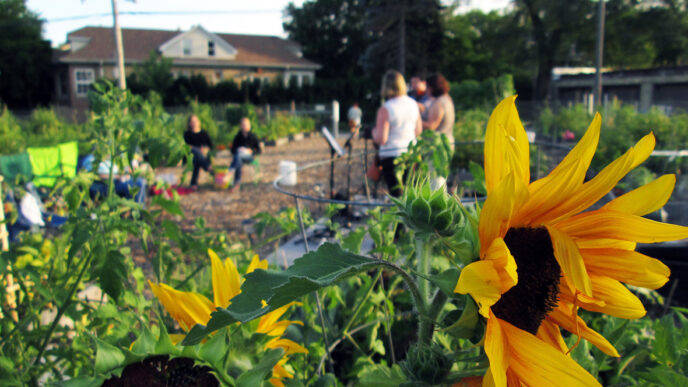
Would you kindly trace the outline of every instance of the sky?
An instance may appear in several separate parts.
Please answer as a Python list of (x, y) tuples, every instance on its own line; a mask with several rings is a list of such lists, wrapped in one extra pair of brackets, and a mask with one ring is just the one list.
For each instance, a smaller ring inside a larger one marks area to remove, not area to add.
[[(210, 32), (285, 36), (282, 26), (283, 18), (283, 10), (291, 2), (300, 7), (305, 0), (257, 0), (249, 1), (227, 0), (116, 0), (120, 14), (120, 25), (124, 28), (140, 28), (174, 30), (187, 30), (195, 25), (201, 25)], [(54, 47), (66, 42), (67, 33), (85, 26), (105, 26), (109, 27), (113, 25), (111, 0), (26, 0), (27, 7), (44, 19), (43, 37), (51, 42)], [(461, 10), (477, 8), (486, 11), (502, 8), (508, 4), (509, 0), (463, 0)]]

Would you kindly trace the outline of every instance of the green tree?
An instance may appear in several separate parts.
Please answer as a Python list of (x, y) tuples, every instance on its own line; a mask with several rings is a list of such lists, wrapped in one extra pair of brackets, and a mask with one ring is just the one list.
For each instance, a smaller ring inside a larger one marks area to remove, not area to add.
[(364, 31), (364, 17), (365, 9), (360, 0), (311, 0), (303, 3), (300, 8), (290, 2), (285, 11), (287, 18), (283, 26), (289, 38), (301, 44), (304, 57), (312, 60), (322, 65), (322, 69), (318, 72), (318, 77), (327, 79), (352, 77), (362, 75), (362, 71), (358, 64), (363, 53), (368, 44), (369, 40)]
[(154, 91), (161, 95), (165, 95), (174, 82), (174, 79), (171, 73), (171, 69), (173, 65), (173, 61), (171, 58), (167, 58), (152, 50), (148, 59), (141, 64), (136, 66), (134, 74), (136, 74), (136, 79), (140, 85), (140, 86), (149, 91)]
[(40, 105), (47, 105), (50, 101), (53, 88), (51, 73), (52, 50), (49, 43), (41, 38), (42, 22), (37, 15), (26, 8), (25, 0), (1, 0), (0, 5), (0, 102), (7, 104), (11, 108), (30, 108)]
[(443, 30), (441, 20), (441, 12), (442, 8), (439, 0), (366, 0), (365, 4), (366, 12), (366, 30), (371, 35), (372, 39), (366, 50), (363, 62), (365, 69), (370, 72), (379, 74), (390, 68), (398, 70), (403, 74), (407, 76), (418, 74), (422, 75), (439, 69), (443, 54), (442, 45)]
[(595, 12), (596, 6), (588, 0), (573, 0), (564, 2), (541, 0), (516, 0), (515, 4), (520, 12), (527, 16), (530, 22), (530, 29), (535, 45), (535, 54), (536, 64), (534, 93), (533, 97), (538, 100), (547, 98), (553, 67), (564, 62), (581, 33), (594, 33), (595, 27)]
[(512, 12), (503, 14), (494, 11), (489, 13), (476, 10), (463, 14), (457, 14), (450, 10), (444, 14), (444, 34), (442, 47), (445, 53), (440, 70), (448, 79), (458, 82), (468, 80), (474, 80), (481, 81), (502, 76), (506, 74), (511, 74), (519, 94), (526, 99), (530, 96), (532, 85), (532, 70), (534, 63), (529, 42), (529, 33), (527, 27), (517, 13)]

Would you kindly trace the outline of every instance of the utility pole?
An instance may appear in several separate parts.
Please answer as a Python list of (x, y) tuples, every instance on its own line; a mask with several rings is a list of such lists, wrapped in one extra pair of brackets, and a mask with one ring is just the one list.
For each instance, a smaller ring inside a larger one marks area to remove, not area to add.
[(602, 102), (602, 72), (603, 54), (604, 35), (605, 13), (605, 0), (599, 0), (597, 20), (596, 37), (595, 65), (596, 69), (594, 96), (594, 107), (601, 106)]
[(119, 77), (119, 81), (118, 84), (121, 89), (126, 89), (126, 77), (124, 65), (124, 56), (121, 29), (119, 23), (117, 5), (117, 0), (111, 0), (114, 25), (114, 37), (116, 45), (116, 52)]

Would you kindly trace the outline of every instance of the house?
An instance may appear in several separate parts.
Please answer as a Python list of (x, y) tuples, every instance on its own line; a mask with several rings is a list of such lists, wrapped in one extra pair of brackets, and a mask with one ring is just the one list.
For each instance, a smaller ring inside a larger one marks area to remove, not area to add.
[[(172, 72), (175, 77), (202, 74), (210, 84), (230, 79), (240, 83), (247, 80), (261, 79), (266, 82), (278, 77), (288, 81), (293, 78), (299, 84), (314, 81), (315, 73), (321, 66), (302, 57), (300, 45), (293, 41), (271, 36), (210, 33), (200, 26), (196, 26), (187, 31), (150, 30), (146, 29), (122, 29), (125, 69), (127, 75), (134, 71), (135, 66), (149, 59), (151, 51), (173, 60)], [(87, 94), (92, 83), (99, 78), (115, 79), (119, 78), (113, 29), (102, 27), (87, 27), (68, 33), (68, 42), (64, 49), (55, 53), (54, 60), (56, 67), (56, 104), (81, 109), (88, 108)]]
[[(688, 110), (688, 66), (658, 68), (619, 70), (605, 70), (602, 75), (602, 100), (604, 104), (616, 99), (622, 103), (634, 105), (640, 112), (647, 112), (651, 106), (657, 106), (668, 112), (677, 109)], [(595, 80), (594, 71), (565, 72), (553, 73), (553, 78), (551, 84), (552, 95), (556, 103), (566, 105), (580, 103), (591, 105)]]

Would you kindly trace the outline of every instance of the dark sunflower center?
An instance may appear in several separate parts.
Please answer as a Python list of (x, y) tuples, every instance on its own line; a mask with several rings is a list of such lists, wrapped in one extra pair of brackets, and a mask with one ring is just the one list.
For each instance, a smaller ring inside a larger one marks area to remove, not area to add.
[(536, 334), (541, 323), (548, 313), (557, 305), (560, 279), (560, 267), (554, 256), (551, 239), (546, 227), (540, 228), (513, 228), (509, 229), (504, 239), (517, 264), (518, 284), (503, 294), (501, 298), (492, 308), (496, 316), (523, 330)]

